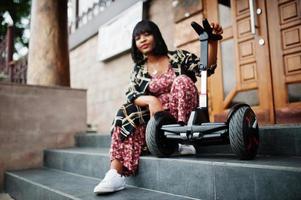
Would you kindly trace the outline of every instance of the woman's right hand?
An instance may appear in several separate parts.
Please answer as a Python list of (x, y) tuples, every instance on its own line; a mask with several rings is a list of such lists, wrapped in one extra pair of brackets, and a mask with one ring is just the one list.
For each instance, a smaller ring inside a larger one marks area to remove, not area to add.
[(158, 98), (154, 97), (150, 102), (148, 106), (149, 106), (150, 114), (152, 117), (156, 112), (163, 111), (163, 108), (162, 104)]
[(162, 111), (164, 110), (162, 104), (158, 98), (154, 96), (148, 95), (142, 95), (144, 96), (140, 96), (136, 99), (135, 99), (134, 103), (139, 106), (147, 106), (149, 107), (150, 115), (152, 116), (157, 112)]

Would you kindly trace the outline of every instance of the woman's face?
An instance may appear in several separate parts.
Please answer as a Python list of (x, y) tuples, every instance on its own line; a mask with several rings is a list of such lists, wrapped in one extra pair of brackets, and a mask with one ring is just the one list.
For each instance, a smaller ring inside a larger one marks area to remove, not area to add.
[(155, 42), (154, 37), (153, 35), (147, 32), (145, 32), (138, 35), (135, 38), (136, 45), (138, 49), (142, 54), (146, 55), (152, 52), (155, 46)]

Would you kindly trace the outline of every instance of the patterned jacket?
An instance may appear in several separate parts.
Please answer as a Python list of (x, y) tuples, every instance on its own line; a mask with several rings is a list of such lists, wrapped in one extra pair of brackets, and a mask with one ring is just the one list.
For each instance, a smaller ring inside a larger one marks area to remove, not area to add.
[[(121, 140), (123, 140), (134, 131), (137, 125), (141, 125), (147, 123), (150, 117), (149, 111), (147, 107), (141, 107), (134, 104), (133, 102), (138, 96), (150, 94), (147, 89), (151, 78), (147, 71), (145, 63), (135, 65), (130, 78), (130, 83), (126, 92), (127, 99), (127, 103), (122, 106), (118, 111), (113, 123), (112, 131), (114, 130), (113, 128), (117, 126), (121, 127), (121, 132), (120, 136)], [(200, 76), (198, 68), (200, 59), (195, 55), (187, 51), (181, 50), (177, 50), (175, 51), (169, 51), (168, 56), (170, 60), (170, 63), (175, 72), (176, 76), (183, 74), (189, 76), (196, 83), (196, 76)]]

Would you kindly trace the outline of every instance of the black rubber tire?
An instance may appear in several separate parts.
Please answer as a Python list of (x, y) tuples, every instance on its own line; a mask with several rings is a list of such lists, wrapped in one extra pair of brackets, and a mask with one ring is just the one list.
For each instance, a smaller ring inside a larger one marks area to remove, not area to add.
[(163, 111), (155, 114), (149, 121), (146, 128), (146, 143), (148, 148), (152, 155), (154, 155), (160, 157), (164, 157), (169, 156), (175, 152), (178, 148), (178, 143), (171, 141), (167, 140), (165, 136), (164, 135), (164, 131), (161, 130), (162, 125), (172, 124), (176, 124), (176, 120), (170, 113)]
[(200, 154), (204, 152), (202, 151), (203, 149), (201, 145), (199, 144), (193, 144), (194, 147), (196, 151), (196, 154)]
[[(258, 126), (256, 116), (252, 109), (248, 106), (243, 106), (239, 108), (238, 108), (232, 116), (229, 123), (229, 134), (230, 144), (233, 151), (240, 159), (245, 160), (249, 160), (254, 159), (257, 153), (258, 148), (259, 144), (259, 139)], [(252, 127), (254, 123), (256, 123), (256, 127)]]

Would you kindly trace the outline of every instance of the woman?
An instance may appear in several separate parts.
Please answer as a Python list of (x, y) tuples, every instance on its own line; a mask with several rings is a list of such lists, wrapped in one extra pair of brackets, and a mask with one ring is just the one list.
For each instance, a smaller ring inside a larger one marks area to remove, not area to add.
[[(135, 64), (130, 80), (131, 80), (129, 87), (126, 93), (127, 101), (118, 111), (113, 124), (112, 133), (112, 139), (110, 152), (111, 164), (110, 169), (106, 174), (104, 179), (93, 189), (96, 194), (119, 191), (125, 188), (125, 176), (134, 175), (138, 168), (138, 163), (140, 154), (145, 143), (145, 133), (146, 125), (150, 117), (160, 111), (167, 110), (177, 119), (178, 123), (186, 123), (191, 111), (197, 107), (198, 103), (198, 93), (194, 83), (196, 80), (196, 75), (200, 75), (198, 70), (199, 60), (195, 55), (188, 52), (180, 50), (174, 51), (168, 51), (166, 44), (157, 25), (149, 20), (141, 20), (135, 27), (132, 36), (132, 58)], [(217, 46), (217, 41), (209, 41), (209, 53), (208, 66), (212, 66), (207, 70), (209, 75), (213, 73), (216, 66)], [(213, 23), (212, 26), (214, 34), (222, 34), (222, 27)]]

